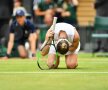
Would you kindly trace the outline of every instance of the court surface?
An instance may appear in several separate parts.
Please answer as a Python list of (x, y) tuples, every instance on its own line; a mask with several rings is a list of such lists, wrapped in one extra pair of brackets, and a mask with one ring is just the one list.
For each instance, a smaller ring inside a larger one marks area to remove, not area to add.
[(77, 68), (78, 69), (72, 70), (66, 69), (66, 68), (63, 56), (62, 59), (58, 69), (52, 70), (41, 70), (38, 68), (35, 60), (23, 59), (16, 59), (4, 60), (0, 60), (0, 90), (108, 90), (108, 57), (92, 57), (92, 55), (90, 54), (84, 53), (80, 53), (79, 56), (79, 64)]

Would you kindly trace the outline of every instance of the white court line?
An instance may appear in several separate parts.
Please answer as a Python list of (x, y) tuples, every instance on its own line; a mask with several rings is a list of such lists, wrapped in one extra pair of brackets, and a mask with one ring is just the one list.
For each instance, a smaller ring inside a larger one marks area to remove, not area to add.
[(108, 72), (0, 72), (0, 74), (108, 74)]
[[(108, 61), (96, 61), (98, 62), (94, 61), (78, 61), (78, 63), (108, 63)], [(20, 63), (24, 64), (25, 63), (31, 63), (29, 64), (38, 63), (36, 62), (16, 62), (19, 64)], [(4, 63), (8, 64), (6, 63), (13, 64), (12, 62), (0, 62), (1, 63), (3, 63), (6, 64)], [(63, 63), (65, 62), (63, 61), (59, 61)]]
[(102, 61), (104, 62), (100, 61), (98, 62), (92, 61), (87, 62), (89, 61), (87, 61), (83, 62), (85, 61), (80, 61), (77, 63), (108, 63), (108, 61)]

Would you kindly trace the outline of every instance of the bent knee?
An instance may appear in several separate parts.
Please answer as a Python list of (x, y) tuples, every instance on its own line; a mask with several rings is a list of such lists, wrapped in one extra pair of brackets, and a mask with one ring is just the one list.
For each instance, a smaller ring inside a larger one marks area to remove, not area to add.
[(77, 69), (75, 68), (79, 65), (76, 63), (71, 63), (73, 64), (68, 64), (67, 67), (69, 69)]
[(20, 57), (23, 58), (27, 58), (27, 55), (25, 54), (21, 54)]

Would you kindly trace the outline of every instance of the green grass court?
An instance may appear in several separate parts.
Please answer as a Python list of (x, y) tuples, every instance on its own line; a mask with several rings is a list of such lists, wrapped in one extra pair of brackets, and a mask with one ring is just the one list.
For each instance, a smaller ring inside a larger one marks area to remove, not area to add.
[(60, 64), (59, 69), (53, 70), (40, 70), (37, 66), (36, 61), (30, 60), (25, 59), (25, 60), (18, 59), (4, 60), (0, 60), (0, 90), (108, 90), (108, 58), (106, 57), (92, 57), (92, 55), (91, 54), (81, 53), (79, 55), (79, 65), (76, 70), (71, 70), (65, 69), (65, 63), (63, 59)]

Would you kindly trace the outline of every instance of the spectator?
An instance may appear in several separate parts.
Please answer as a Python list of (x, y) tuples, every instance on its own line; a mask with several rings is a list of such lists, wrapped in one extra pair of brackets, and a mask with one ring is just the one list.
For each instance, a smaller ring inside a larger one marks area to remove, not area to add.
[(40, 0), (34, 0), (33, 2), (34, 8), (33, 6), (34, 9), (38, 7), (36, 6), (42, 1)]
[(77, 23), (77, 19), (76, 10), (78, 5), (78, 1), (76, 0), (65, 0), (60, 3), (58, 3), (57, 13), (60, 13), (62, 18), (64, 22), (69, 23), (73, 25), (76, 25)]
[(35, 5), (34, 11), (35, 15), (39, 17), (40, 18), (40, 22), (43, 23), (44, 22), (43, 19), (44, 21), (44, 16), (47, 14), (51, 14), (53, 17), (54, 13), (54, 2), (51, 0), (43, 0), (45, 1), (41, 2), (36, 6)]
[(52, 15), (48, 14), (46, 14), (44, 18), (45, 27), (44, 25), (44, 27), (40, 27), (40, 36), (39, 34), (40, 38), (42, 44), (43, 43), (45, 39), (45, 37), (47, 30), (51, 27), (53, 19)]
[(35, 24), (39, 24), (39, 20), (37, 15), (35, 15), (34, 11), (35, 13), (35, 9), (37, 9), (38, 5), (41, 1), (42, 0), (34, 0), (33, 3), (33, 12), (34, 10), (33, 15), (33, 20)]
[(28, 19), (31, 15), (27, 13), (27, 11), (23, 5), (22, 6), (22, 1), (20, 0), (14, 0), (14, 6), (13, 13), (13, 17), (15, 17), (16, 11), (19, 10), (19, 9), (24, 11), (26, 15), (26, 16)]
[(52, 15), (48, 14), (46, 14), (44, 20), (44, 22), (48, 28), (49, 27), (52, 25), (53, 18)]
[(35, 0), (22, 0), (23, 5), (29, 14), (33, 15), (33, 1)]
[(13, 2), (14, 6), (14, 8), (16, 8), (22, 6), (22, 0), (14, 0), (14, 4)]

